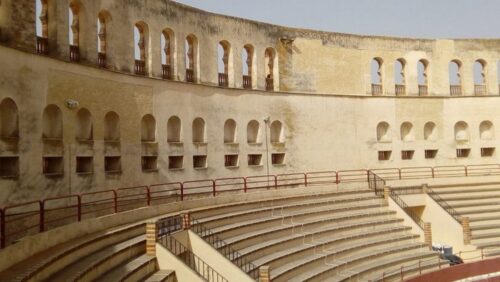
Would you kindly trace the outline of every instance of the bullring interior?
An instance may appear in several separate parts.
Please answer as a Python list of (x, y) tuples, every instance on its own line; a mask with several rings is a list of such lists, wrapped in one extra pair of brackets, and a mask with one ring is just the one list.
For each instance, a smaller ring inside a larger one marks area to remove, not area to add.
[(458, 281), (467, 277), (471, 282), (500, 275), (500, 158), (497, 153), (500, 98), (500, 39), (421, 39), (355, 35), (284, 27), (207, 12), (169, 0), (1, 0), (0, 5), (0, 281)]

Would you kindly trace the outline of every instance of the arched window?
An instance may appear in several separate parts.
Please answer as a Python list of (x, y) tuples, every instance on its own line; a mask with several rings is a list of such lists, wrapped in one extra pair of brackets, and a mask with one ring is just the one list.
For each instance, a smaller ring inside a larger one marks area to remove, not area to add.
[(162, 53), (161, 52), (162, 68), (163, 70), (162, 75), (164, 79), (172, 79), (172, 75), (174, 67), (174, 57), (176, 53), (175, 50), (175, 36), (173, 30), (167, 28), (163, 30), (161, 39)]
[(475, 95), (485, 95), (487, 94), (486, 81), (486, 67), (487, 65), (485, 60), (481, 59), (475, 61), (474, 66), (474, 76), (475, 92), (474, 90)]
[(456, 123), (454, 128), (455, 136), (455, 140), (458, 141), (468, 141), (469, 139), (469, 129), (467, 123), (463, 122), (465, 121), (461, 121)]
[(176, 116), (171, 116), (173, 117), (170, 117), (167, 123), (167, 141), (170, 143), (177, 143), (181, 142), (181, 122), (180, 118)]
[(106, 11), (102, 11), (98, 14), (97, 25), (97, 31), (98, 47), (97, 45), (98, 51), (98, 62), (99, 66), (104, 67), (105, 67), (106, 63), (107, 43), (106, 38), (106, 30), (107, 24), (110, 18), (110, 14)]
[(7, 138), (5, 139), (14, 138), (19, 138), (19, 124), (18, 109), (16, 104), (11, 98), (6, 98), (1, 101), (0, 106), (0, 138)]
[(424, 127), (424, 139), (429, 141), (433, 141), (437, 140), (437, 132), (435, 123), (431, 122), (427, 122)]
[(145, 75), (147, 71), (146, 67), (147, 55), (148, 45), (147, 47), (148, 32), (148, 28), (147, 24), (141, 21), (135, 24), (134, 29), (134, 43), (135, 70), (135, 74), (140, 75)]
[(269, 91), (273, 91), (275, 90), (274, 83), (274, 73), (275, 69), (274, 68), (275, 62), (275, 58), (276, 54), (274, 49), (272, 48), (267, 48), (265, 51), (265, 58), (266, 74), (265, 72), (266, 78), (266, 90)]
[(413, 126), (410, 122), (403, 122), (400, 129), (401, 139), (403, 141), (411, 141), (415, 140)]
[(104, 140), (107, 141), (115, 141), (115, 142), (120, 140), (120, 121), (119, 117), (117, 113), (112, 111), (113, 112), (109, 112), (105, 115), (104, 132)]
[(197, 70), (198, 44), (197, 37), (192, 34), (191, 34), (186, 37), (185, 46), (186, 54), (185, 52), (185, 56), (186, 62), (185, 60), (186, 70), (186, 81), (189, 82), (196, 82), (197, 80), (197, 75), (198, 75), (196, 71)]
[(429, 62), (424, 59), (420, 59), (417, 65), (418, 82), (419, 92), (419, 96), (427, 96), (428, 94), (428, 68)]
[(483, 140), (493, 140), (494, 138), (494, 127), (491, 121), (482, 121), (480, 125), (480, 139)]
[(206, 142), (205, 129), (205, 121), (201, 118), (197, 117), (193, 122), (192, 129), (192, 133), (193, 143), (204, 143)]
[(141, 123), (141, 141), (144, 142), (152, 142), (156, 141), (156, 121), (154, 117), (150, 114), (146, 114), (148, 115), (143, 116)]
[(396, 95), (401, 96), (406, 94), (405, 79), (405, 71), (406, 61), (401, 58), (396, 60), (394, 67), (394, 71), (395, 91)]
[(229, 81), (230, 75), (229, 75), (231, 59), (231, 46), (229, 42), (225, 40), (219, 42), (217, 51), (218, 53), (218, 80), (219, 86), (224, 87), (228, 87), (229, 85)]
[(276, 120), (272, 122), (270, 127), (271, 137), (271, 143), (284, 143), (284, 134), (283, 125), (281, 121)]
[(377, 141), (382, 142), (390, 142), (391, 140), (390, 126), (389, 125), (387, 122), (380, 122), (377, 126)]
[(461, 73), (462, 63), (458, 60), (452, 60), (449, 64), (449, 73), (450, 91), (450, 95), (453, 96), (461, 96), (462, 94), (461, 79)]
[(43, 127), (42, 125), (43, 130), (42, 137), (43, 139), (47, 139), (62, 140), (63, 138), (63, 127), (62, 114), (60, 108), (55, 105), (48, 105), (44, 110), (42, 119)]
[(37, 40), (36, 44), (37, 44), (36, 49), (38, 54), (48, 54), (48, 40), (47, 42), (48, 34), (48, 22), (49, 18), (48, 13), (48, 0), (36, 0), (36, 30)]
[(254, 48), (251, 44), (246, 44), (243, 49), (242, 52), (242, 64), (243, 84), (243, 88), (247, 89), (251, 89), (253, 85), (255, 85), (253, 82), (253, 71), (254, 69), (253, 64)]
[(236, 122), (232, 119), (227, 119), (224, 125), (224, 143), (236, 143)]
[(77, 118), (76, 139), (79, 140), (83, 141), (88, 140), (92, 140), (93, 138), (93, 125), (91, 113), (85, 108), (81, 108), (77, 113)]
[(253, 120), (249, 122), (247, 126), (247, 142), (250, 144), (260, 143), (260, 125), (258, 121), (254, 120)]
[(71, 1), (69, 8), (69, 33), (70, 55), (70, 61), (79, 61), (80, 59), (80, 14), (81, 7), (79, 2), (75, 1)]
[(371, 62), (371, 73), (372, 91), (372, 95), (382, 95), (383, 93), (383, 69), (382, 71), (383, 62), (381, 58), (374, 58)]

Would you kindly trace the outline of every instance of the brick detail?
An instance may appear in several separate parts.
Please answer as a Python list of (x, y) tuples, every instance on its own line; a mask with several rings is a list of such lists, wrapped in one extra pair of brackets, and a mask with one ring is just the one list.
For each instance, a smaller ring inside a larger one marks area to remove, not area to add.
[(385, 203), (388, 204), (388, 200), (390, 196), (390, 187), (384, 187), (384, 192), (383, 194)]
[(190, 214), (188, 213), (183, 213), (182, 215), (181, 213), (182, 223), (182, 230), (189, 230), (191, 226)]
[(269, 266), (261, 266), (259, 269), (259, 282), (270, 282), (270, 275)]
[(422, 192), (425, 194), (429, 193), (428, 192), (428, 187), (429, 189), (428, 184), (423, 184), (422, 187)]
[(146, 254), (149, 256), (156, 256), (156, 246), (157, 236), (158, 232), (157, 231), (156, 222), (147, 222), (146, 225)]
[(468, 245), (471, 241), (471, 236), (470, 221), (468, 217), (462, 217), (462, 226), (463, 230), (464, 244)]
[(425, 222), (424, 225), (424, 239), (425, 243), (429, 246), (429, 249), (432, 249), (432, 232), (431, 223), (427, 222)]

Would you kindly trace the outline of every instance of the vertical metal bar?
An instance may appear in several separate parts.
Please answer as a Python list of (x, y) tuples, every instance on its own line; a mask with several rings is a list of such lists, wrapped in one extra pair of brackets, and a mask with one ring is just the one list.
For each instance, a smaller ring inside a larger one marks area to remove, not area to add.
[(81, 214), (82, 216), (81, 211), (82, 213), (81, 204), (81, 196), (79, 195), (77, 195), (77, 219), (79, 223), (81, 220)]
[(40, 201), (39, 202), (39, 230), (40, 232), (44, 232), (45, 231), (45, 227), (44, 220), (45, 216), (44, 211), (45, 213), (44, 206), (44, 201), (42, 200)]
[(184, 199), (184, 183), (180, 183), (181, 197), (181, 201), (185, 200)]
[(213, 195), (215, 198), (216, 194), (216, 184), (214, 180), (210, 180), (212, 181)]
[(275, 176), (274, 174), (274, 183), (275, 189), (278, 189), (277, 178), (276, 174)]
[(339, 178), (339, 176), (338, 171), (335, 171), (336, 183), (337, 184), (339, 184), (340, 183)]
[(304, 182), (306, 188), (308, 185), (308, 180), (307, 173), (304, 173)]
[(6, 237), (5, 239), (6, 232), (5, 230), (6, 226), (5, 217), (5, 213), (4, 209), (0, 209), (0, 248), (5, 248), (6, 242)]
[(113, 194), (113, 201), (114, 209), (114, 213), (117, 213), (118, 211), (118, 205), (117, 192), (116, 190), (112, 190)]
[(150, 206), (151, 204), (151, 199), (150, 188), (147, 186), (145, 186), (147, 194), (147, 206)]
[(465, 176), (468, 176), (468, 170), (467, 166), (464, 166)]
[(244, 193), (246, 193), (248, 188), (247, 187), (247, 178), (245, 177), (243, 177), (244, 183)]
[(399, 180), (403, 179), (402, 178), (401, 168), (400, 170), (398, 167), (398, 172)]
[(435, 178), (435, 174), (434, 167), (431, 167), (432, 177), (433, 178)]

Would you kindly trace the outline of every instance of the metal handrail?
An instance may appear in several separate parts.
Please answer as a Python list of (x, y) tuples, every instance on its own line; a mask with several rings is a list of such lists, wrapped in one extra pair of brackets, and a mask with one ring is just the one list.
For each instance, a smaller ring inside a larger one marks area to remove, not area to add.
[(439, 205), (444, 209), (460, 224), (462, 224), (461, 221), (461, 214), (459, 213), (454, 209), (445, 201), (435, 192), (431, 189), (429, 188), (427, 188), (427, 192), (430, 197)]
[(416, 213), (409, 209), (409, 207), (399, 196), (395, 191), (391, 190), (390, 192), (390, 196), (398, 205), (402, 210), (404, 210), (407, 215), (424, 231), (424, 227), (425, 223), (424, 222)]

